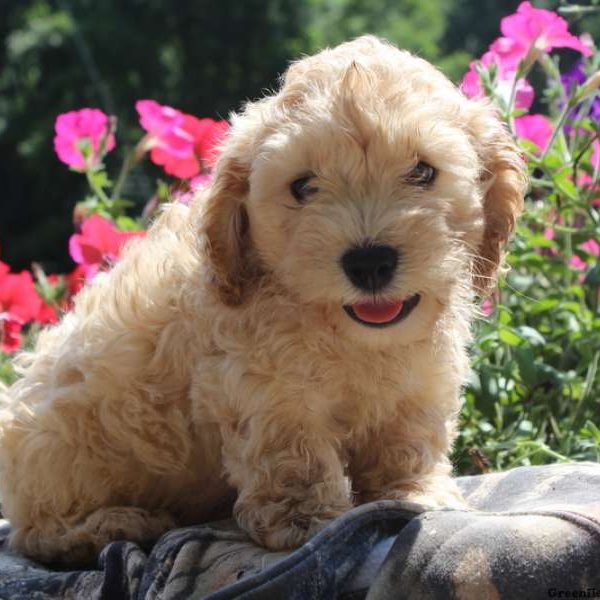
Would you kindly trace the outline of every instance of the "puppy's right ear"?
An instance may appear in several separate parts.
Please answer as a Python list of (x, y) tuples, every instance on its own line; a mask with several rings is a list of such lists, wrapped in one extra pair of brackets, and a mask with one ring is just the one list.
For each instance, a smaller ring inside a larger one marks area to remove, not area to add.
[(228, 306), (238, 306), (244, 301), (251, 283), (257, 276), (256, 269), (252, 266), (250, 258), (251, 251), (248, 215), (244, 205), (249, 188), (248, 180), (249, 168), (236, 159), (225, 156), (218, 163), (214, 181), (209, 191), (203, 211), (202, 226), (207, 242), (207, 253), (209, 260), (212, 278), (220, 298)]

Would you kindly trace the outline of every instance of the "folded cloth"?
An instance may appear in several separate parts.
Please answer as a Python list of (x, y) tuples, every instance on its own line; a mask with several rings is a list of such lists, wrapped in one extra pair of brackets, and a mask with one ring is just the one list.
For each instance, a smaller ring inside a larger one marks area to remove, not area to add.
[(345, 600), (370, 599), (487, 599), (600, 597), (600, 466), (591, 462), (520, 468), (505, 472), (457, 479), (473, 511), (428, 511), (424, 506), (398, 501), (381, 501), (360, 506), (334, 521), (300, 549), (293, 552), (270, 552), (254, 544), (231, 520), (171, 531), (163, 536), (148, 554), (132, 542), (109, 543), (99, 558), (97, 570), (57, 571), (11, 552), (5, 544), (10, 529), (6, 521), (0, 527), (0, 598), (20, 600), (71, 598), (76, 600), (105, 599), (173, 600), (191, 598), (229, 599), (241, 598), (278, 600), (341, 598)]

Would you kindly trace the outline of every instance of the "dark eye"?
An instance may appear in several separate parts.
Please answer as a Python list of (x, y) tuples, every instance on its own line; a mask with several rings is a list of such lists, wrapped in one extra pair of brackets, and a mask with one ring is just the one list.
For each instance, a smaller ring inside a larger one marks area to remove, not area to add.
[(427, 185), (432, 183), (435, 179), (437, 175), (437, 170), (426, 162), (420, 161), (408, 174), (405, 179), (407, 183), (414, 185)]
[(311, 185), (310, 182), (314, 177), (314, 175), (308, 175), (295, 180), (290, 185), (290, 191), (292, 195), (298, 203), (302, 204), (306, 202), (309, 196), (318, 191), (317, 187)]

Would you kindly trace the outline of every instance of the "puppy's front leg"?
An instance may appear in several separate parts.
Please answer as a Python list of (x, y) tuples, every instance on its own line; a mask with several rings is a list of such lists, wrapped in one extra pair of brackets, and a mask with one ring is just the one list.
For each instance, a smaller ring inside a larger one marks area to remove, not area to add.
[(289, 423), (289, 415), (264, 415), (255, 415), (243, 424), (224, 432), (224, 463), (230, 483), (238, 489), (238, 498), (234, 508), (234, 515), (239, 524), (257, 542), (273, 550), (278, 550), (297, 547), (317, 532), (329, 521), (351, 508), (348, 486), (341, 460), (332, 442), (306, 430), (305, 424)]
[(451, 475), (451, 466), (447, 458), (449, 443), (445, 422), (440, 422), (437, 432), (430, 422), (424, 427), (401, 420), (386, 424), (369, 433), (358, 447), (352, 454), (349, 467), (357, 503), (364, 503), (381, 499), (400, 499), (425, 505), (432, 508), (447, 508), (464, 509), (468, 508), (462, 495)]

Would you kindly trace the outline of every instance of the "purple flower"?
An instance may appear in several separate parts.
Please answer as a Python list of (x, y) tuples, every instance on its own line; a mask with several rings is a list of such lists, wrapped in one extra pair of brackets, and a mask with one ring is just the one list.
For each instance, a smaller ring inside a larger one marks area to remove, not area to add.
[(575, 84), (581, 85), (586, 81), (587, 77), (583, 68), (583, 60), (578, 60), (569, 71), (561, 75), (561, 82), (567, 95), (570, 94)]
[[(578, 60), (569, 71), (561, 75), (561, 83), (568, 97), (576, 85), (582, 85), (587, 79), (582, 60)], [(596, 121), (600, 120), (600, 97), (596, 97), (592, 103), (587, 114), (584, 114), (584, 107), (580, 105), (572, 110), (569, 114), (568, 121), (572, 121), (579, 120), (588, 116)], [(566, 126), (567, 133), (572, 129)]]

